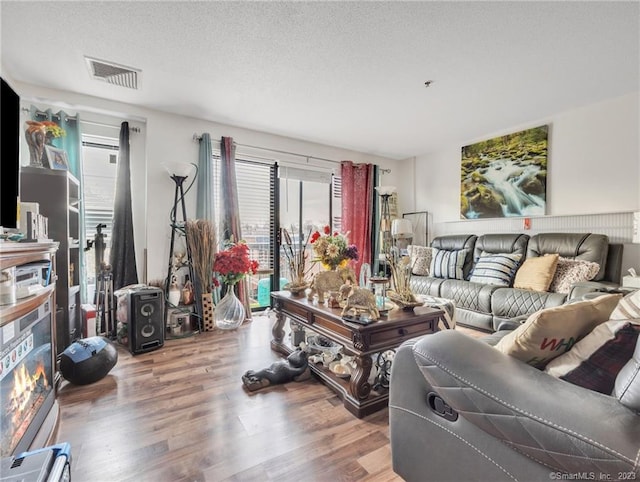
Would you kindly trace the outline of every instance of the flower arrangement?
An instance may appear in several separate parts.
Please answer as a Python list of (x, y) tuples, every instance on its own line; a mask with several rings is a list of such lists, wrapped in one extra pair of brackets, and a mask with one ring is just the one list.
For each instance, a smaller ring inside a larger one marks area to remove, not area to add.
[(308, 282), (304, 279), (308, 271), (306, 265), (306, 261), (308, 257), (306, 250), (311, 233), (309, 230), (309, 235), (304, 239), (300, 249), (296, 251), (291, 237), (288, 231), (284, 227), (282, 230), (282, 245), (284, 254), (291, 274), (292, 280), (289, 284), (290, 288), (306, 287)]
[(258, 261), (249, 259), (249, 246), (243, 241), (236, 243), (228, 242), (225, 250), (216, 253), (213, 265), (213, 270), (216, 274), (216, 278), (214, 278), (214, 284), (219, 285), (219, 280), (229, 287), (233, 286), (248, 274), (255, 274), (259, 266)]
[(66, 136), (66, 132), (64, 128), (60, 127), (57, 123), (50, 121), (44, 121), (40, 122), (36, 121), (26, 121), (27, 126), (28, 124), (27, 132), (30, 133), (37, 130), (42, 130), (48, 135), (55, 138), (62, 137)]
[(410, 283), (412, 272), (412, 264), (409, 256), (400, 256), (397, 249), (393, 247), (392, 251), (387, 253), (385, 257), (391, 272), (391, 277), (393, 285), (393, 289), (387, 291), (387, 295), (391, 300), (402, 308), (409, 308), (423, 304), (423, 302), (417, 299), (411, 289)]
[(315, 261), (319, 262), (327, 269), (335, 269), (339, 267), (345, 267), (350, 260), (358, 260), (358, 251), (356, 246), (352, 244), (348, 245), (347, 236), (336, 232), (332, 234), (329, 226), (324, 226), (322, 235), (319, 231), (315, 231), (311, 236), (310, 241), (313, 246), (313, 250), (316, 256)]

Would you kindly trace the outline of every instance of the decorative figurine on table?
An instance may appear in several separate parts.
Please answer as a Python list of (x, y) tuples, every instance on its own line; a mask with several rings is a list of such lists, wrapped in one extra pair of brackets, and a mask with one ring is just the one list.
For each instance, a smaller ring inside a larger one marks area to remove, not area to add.
[(371, 291), (365, 288), (356, 287), (345, 284), (341, 287), (340, 291), (343, 298), (346, 298), (346, 304), (343, 309), (341, 316), (348, 316), (353, 312), (353, 316), (357, 317), (362, 313), (366, 314), (370, 320), (378, 320), (380, 316), (379, 311), (376, 305), (376, 297)]
[(356, 284), (355, 274), (351, 268), (347, 267), (339, 268), (335, 271), (322, 271), (316, 274), (313, 279), (310, 290), (307, 297), (309, 301), (313, 301), (313, 296), (317, 294), (319, 303), (321, 304), (325, 302), (325, 293), (334, 291), (335, 292), (339, 291), (341, 286), (346, 283)]
[(308, 352), (298, 349), (290, 354), (286, 360), (282, 360), (275, 362), (267, 368), (258, 371), (248, 370), (242, 377), (243, 383), (249, 391), (255, 391), (272, 385), (286, 383), (292, 381), (301, 381), (310, 378), (310, 370), (308, 364)]

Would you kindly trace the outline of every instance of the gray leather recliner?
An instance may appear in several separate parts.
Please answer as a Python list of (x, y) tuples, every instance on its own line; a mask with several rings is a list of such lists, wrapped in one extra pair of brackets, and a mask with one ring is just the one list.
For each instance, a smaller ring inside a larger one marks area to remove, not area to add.
[(640, 415), (626, 407), (615, 398), (569, 384), (499, 352), (484, 342), (451, 330), (408, 341), (398, 349), (392, 368), (389, 409), (393, 470), (407, 481), (490, 481), (609, 480), (640, 480)]
[[(609, 243), (606, 235), (586, 233), (542, 233), (532, 236), (516, 233), (488, 234), (477, 237), (473, 235), (448, 235), (434, 238), (431, 246), (440, 249), (450, 250), (469, 249), (463, 269), (465, 280), (444, 279), (427, 276), (412, 276), (411, 285), (414, 293), (450, 299), (455, 302), (457, 323), (492, 333), (504, 322), (546, 308), (560, 305), (569, 300), (579, 298), (588, 292), (610, 290), (619, 286), (621, 266), (622, 245)], [(598, 262), (601, 268), (593, 281), (575, 284), (570, 294), (542, 292), (468, 282), (471, 271), (483, 251), (492, 254), (503, 253), (523, 254), (522, 262), (527, 258), (557, 253), (564, 257)]]

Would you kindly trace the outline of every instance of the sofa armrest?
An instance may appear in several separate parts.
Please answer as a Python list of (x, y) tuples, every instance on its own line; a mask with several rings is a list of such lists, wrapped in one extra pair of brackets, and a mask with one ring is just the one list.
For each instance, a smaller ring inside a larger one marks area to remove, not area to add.
[(614, 480), (620, 472), (630, 471), (640, 476), (638, 464), (640, 457), (640, 416), (622, 405), (617, 399), (564, 382), (497, 351), (493, 347), (455, 331), (445, 331), (421, 338), (413, 347), (414, 357), (423, 376), (440, 397), (461, 416), (495, 438), (528, 457), (551, 468), (569, 473), (590, 472), (611, 474)]
[(567, 298), (568, 301), (582, 299), (586, 294), (595, 292), (608, 293), (618, 292), (619, 284), (603, 281), (588, 281), (576, 283), (572, 286)]
[(511, 331), (516, 329), (525, 322), (528, 320), (529, 315), (524, 315), (517, 317), (510, 320), (502, 321), (498, 326), (497, 331), (502, 331), (507, 330)]

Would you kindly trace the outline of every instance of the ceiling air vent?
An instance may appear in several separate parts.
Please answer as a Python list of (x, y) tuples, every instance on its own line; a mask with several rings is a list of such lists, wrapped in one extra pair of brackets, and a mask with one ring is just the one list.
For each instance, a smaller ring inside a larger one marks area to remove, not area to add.
[(138, 89), (138, 84), (141, 70), (136, 69), (117, 64), (88, 57), (85, 57), (89, 68), (90, 73), (93, 78), (107, 82), (114, 85), (135, 89)]

